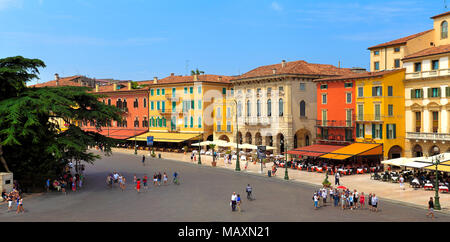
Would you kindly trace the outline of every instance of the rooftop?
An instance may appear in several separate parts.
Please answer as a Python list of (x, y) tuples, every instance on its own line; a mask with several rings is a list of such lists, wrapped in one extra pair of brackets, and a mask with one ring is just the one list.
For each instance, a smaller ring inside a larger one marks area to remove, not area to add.
[(426, 31), (425, 31), (411, 35), (394, 40), (388, 42), (373, 46), (368, 48), (369, 50), (384, 47), (388, 47), (388, 46), (404, 44), (408, 41), (414, 38), (418, 37), (427, 33), (431, 31), (433, 31), (433, 29), (431, 29)]
[(317, 79), (313, 81), (320, 82), (331, 81), (346, 80), (357, 79), (372, 78), (381, 77), (385, 75), (394, 73), (406, 70), (404, 69), (396, 69), (394, 70), (387, 70), (375, 72), (369, 72), (355, 73), (339, 76), (326, 78), (318, 79)]
[(402, 60), (406, 60), (415, 58), (428, 56), (446, 53), (450, 53), (450, 44), (446, 45), (442, 45), (437, 47), (431, 47), (417, 52), (410, 55), (404, 57)]

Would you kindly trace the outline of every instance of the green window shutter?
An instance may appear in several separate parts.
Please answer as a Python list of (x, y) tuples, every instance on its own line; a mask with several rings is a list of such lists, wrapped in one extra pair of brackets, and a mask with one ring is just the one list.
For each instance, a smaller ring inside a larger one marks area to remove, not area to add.
[(382, 128), (383, 130), (383, 125), (382, 124), (378, 125), (380, 126), (380, 139), (384, 138), (383, 137), (382, 132), (383, 132)]
[(413, 89), (411, 89), (411, 99), (415, 98), (415, 90)]
[(372, 87), (372, 96), (376, 96), (376, 91), (375, 87)]
[(187, 94), (188, 92), (188, 91), (187, 87), (184, 87), (184, 93)]
[(226, 92), (226, 88), (223, 88), (222, 90), (222, 94), (224, 94), (225, 96)]
[(185, 117), (184, 120), (184, 126), (186, 129), (188, 125), (187, 122), (187, 117)]
[(393, 137), (395, 140), (396, 136), (396, 124), (393, 124)]
[(151, 110), (154, 110), (154, 101), (151, 101)]
[[(356, 137), (359, 137), (359, 125), (357, 122), (356, 127)], [(323, 132), (322, 131), (322, 133), (323, 133)]]
[(193, 87), (190, 87), (189, 90), (190, 94), (193, 94)]
[(428, 98), (432, 97), (432, 89), (431, 88), (427, 88)]
[(151, 96), (154, 96), (154, 89), (152, 89), (150, 90)]
[(190, 127), (193, 128), (193, 118), (191, 115), (190, 120)]
[(191, 100), (191, 108), (194, 109), (194, 105), (195, 101), (193, 100)]
[(375, 138), (375, 124), (372, 124), (372, 139)]
[(450, 87), (446, 87), (446, 97), (450, 97)]
[(165, 95), (165, 89), (163, 89), (165, 88), (161, 89), (161, 95)]
[(201, 128), (202, 127), (202, 123), (201, 118), (200, 116), (198, 119), (198, 128)]
[(362, 125), (363, 129), (362, 127), (363, 134), (361, 135), (364, 139), (365, 137), (365, 126), (363, 123)]
[(441, 88), (439, 88), (438, 91), (438, 97), (441, 97)]
[(165, 101), (160, 102), (162, 103), (162, 112), (165, 112)]
[(200, 100), (198, 100), (198, 109), (201, 110), (202, 108), (202, 101)]
[(163, 118), (164, 122), (163, 120), (164, 127), (166, 127), (166, 122), (167, 122), (166, 118)]

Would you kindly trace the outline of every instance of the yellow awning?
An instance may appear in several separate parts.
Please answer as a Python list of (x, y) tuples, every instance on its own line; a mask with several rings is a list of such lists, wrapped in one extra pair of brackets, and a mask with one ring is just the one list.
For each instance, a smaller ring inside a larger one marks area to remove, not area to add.
[(354, 143), (339, 149), (327, 154), (320, 156), (320, 158), (326, 158), (330, 159), (343, 160), (351, 157), (357, 155), (363, 156), (364, 155), (381, 155), (382, 153), (382, 145), (380, 144), (358, 143)]
[[(450, 161), (445, 161), (447, 162), (443, 162), (439, 165), (438, 166), (438, 171), (445, 172), (450, 172)], [(435, 170), (436, 168), (435, 164), (430, 166), (424, 167), (424, 169), (431, 170)]]
[[(147, 137), (149, 136), (153, 136), (153, 141), (156, 142), (172, 142), (177, 143), (199, 137), (202, 134), (182, 133), (161, 132), (148, 132), (143, 134), (135, 137), (137, 141), (147, 141)], [(136, 140), (134, 137), (127, 139), (132, 141)]]

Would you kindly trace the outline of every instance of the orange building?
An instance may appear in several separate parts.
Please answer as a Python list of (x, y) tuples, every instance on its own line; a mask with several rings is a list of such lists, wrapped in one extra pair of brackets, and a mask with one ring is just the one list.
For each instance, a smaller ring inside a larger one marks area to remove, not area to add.
[(315, 80), (317, 87), (317, 119), (316, 123), (317, 131), (317, 144), (348, 144), (355, 141), (355, 81), (347, 77), (350, 76), (357, 76), (362, 74), (356, 73), (345, 75), (344, 76), (324, 78)]

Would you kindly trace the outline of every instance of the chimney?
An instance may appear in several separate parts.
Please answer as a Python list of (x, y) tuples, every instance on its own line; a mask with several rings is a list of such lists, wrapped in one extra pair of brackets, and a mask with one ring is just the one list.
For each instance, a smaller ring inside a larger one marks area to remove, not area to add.
[(115, 83), (113, 83), (113, 91), (116, 91), (117, 89), (117, 84)]
[(338, 61), (338, 68), (340, 68), (340, 61)]
[(131, 81), (129, 81), (128, 84), (128, 90), (129, 90), (133, 89), (131, 87)]
[(156, 77), (153, 78), (153, 83), (156, 84), (158, 83), (158, 78)]
[(281, 62), (282, 66), (282, 68), (286, 67), (286, 61), (284, 60), (282, 60), (282, 64)]
[(170, 76), (174, 76), (174, 73), (171, 73)]
[(274, 75), (275, 73), (276, 75), (276, 68), (274, 68), (272, 70)]
[(98, 92), (99, 90), (99, 85), (97, 84), (95, 84), (95, 92)]
[(194, 81), (198, 81), (198, 75), (196, 74), (195, 73), (193, 81), (196, 82)]

